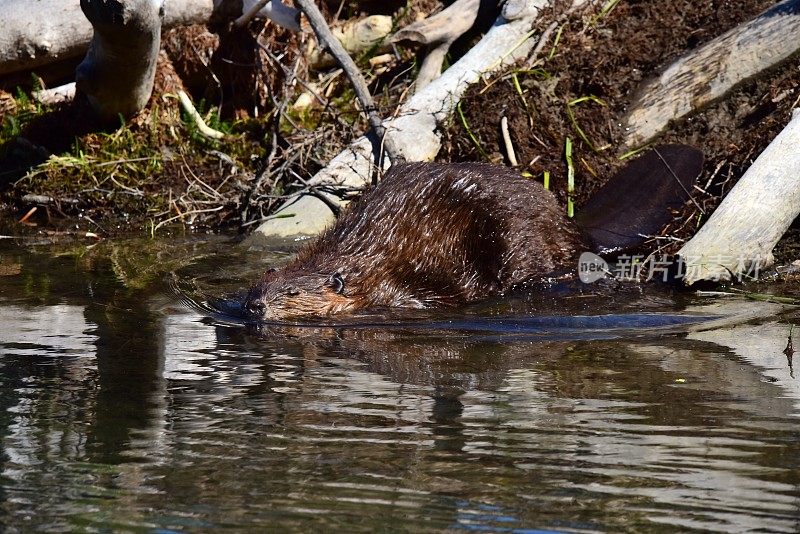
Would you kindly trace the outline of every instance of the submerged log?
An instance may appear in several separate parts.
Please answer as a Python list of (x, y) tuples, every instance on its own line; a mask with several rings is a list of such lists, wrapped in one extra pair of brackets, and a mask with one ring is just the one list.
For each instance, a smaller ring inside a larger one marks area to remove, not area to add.
[(754, 19), (739, 26), (716, 38), (676, 61), (657, 78), (643, 85), (634, 102), (632, 110), (625, 120), (627, 147), (641, 146), (663, 131), (670, 121), (683, 117), (722, 97), (738, 84), (783, 61), (800, 49), (800, 0), (784, 0), (760, 14)]
[(792, 120), (761, 154), (728, 194), (720, 205), (694, 237), (679, 250), (678, 255), (683, 260), (685, 269), (684, 284), (689, 285), (699, 281), (716, 281), (757, 276), (760, 270), (772, 264), (774, 259), (771, 251), (800, 212), (800, 185), (797, 180), (800, 175), (800, 110), (795, 110)]

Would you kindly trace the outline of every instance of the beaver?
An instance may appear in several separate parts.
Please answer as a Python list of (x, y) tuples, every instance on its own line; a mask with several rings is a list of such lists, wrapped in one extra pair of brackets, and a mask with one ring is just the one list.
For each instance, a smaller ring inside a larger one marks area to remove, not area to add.
[[(552, 193), (533, 179), (526, 178), (509, 168), (479, 163), (405, 163), (392, 166), (381, 182), (348, 207), (331, 227), (299, 251), (295, 259), (281, 269), (269, 269), (249, 291), (243, 308), (250, 319), (269, 320), (325, 316), (377, 307), (431, 308), (455, 306), (503, 294), (525, 283), (540, 280), (552, 272), (577, 265), (577, 254), (590, 249), (608, 251), (631, 245), (630, 233), (618, 232), (618, 219), (640, 221), (634, 232), (664, 226), (665, 206), (681, 205), (702, 164), (702, 154), (690, 147), (671, 145), (657, 149), (658, 155), (623, 172), (595, 195), (598, 200), (587, 204), (586, 211), (596, 215), (583, 221), (583, 229), (568, 218)], [(637, 198), (619, 211), (608, 200), (626, 196)], [(645, 196), (631, 188), (631, 181), (641, 180)], [(662, 200), (653, 205), (654, 195)]]

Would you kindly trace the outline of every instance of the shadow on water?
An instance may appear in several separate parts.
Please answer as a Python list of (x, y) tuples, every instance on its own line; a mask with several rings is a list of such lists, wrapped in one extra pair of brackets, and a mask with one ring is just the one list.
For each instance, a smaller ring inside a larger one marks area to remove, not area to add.
[[(784, 351), (792, 315), (779, 305), (642, 293), (518, 298), (451, 313), (384, 313), (325, 324), (243, 325), (197, 304), (203, 294), (226, 294), (245, 286), (264, 257), (231, 249), (229, 242), (209, 238), (113, 245), (81, 251), (0, 244), (0, 431), (3, 454), (0, 521), (7, 529), (92, 530), (310, 528), (428, 530), (668, 530), (675, 529), (796, 531), (800, 520), (800, 389), (790, 373)], [(163, 273), (174, 272), (190, 290), (178, 299)], [(234, 299), (221, 310), (236, 317)]]

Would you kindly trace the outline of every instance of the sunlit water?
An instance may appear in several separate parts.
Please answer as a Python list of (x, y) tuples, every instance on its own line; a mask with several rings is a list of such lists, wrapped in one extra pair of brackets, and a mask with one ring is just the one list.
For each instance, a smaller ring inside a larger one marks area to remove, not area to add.
[[(660, 296), (622, 302), (607, 298), (526, 313), (524, 304), (499, 304), (463, 315), (419, 315), (401, 324), (384, 317), (346, 326), (249, 329), (207, 320), (171, 293), (167, 273), (174, 271), (183, 283), (221, 294), (242, 286), (272, 255), (248, 254), (224, 239), (199, 238), (154, 244), (101, 245), (90, 250), (0, 242), (0, 445), (2, 449), (0, 512), (5, 531), (203, 531), (228, 527), (238, 530), (432, 531), (666, 531), (685, 530), (798, 532), (800, 525), (800, 393), (784, 352), (793, 315), (777, 308), (735, 301), (746, 313), (730, 313), (714, 301)], [(711, 324), (704, 332), (689, 323)]]

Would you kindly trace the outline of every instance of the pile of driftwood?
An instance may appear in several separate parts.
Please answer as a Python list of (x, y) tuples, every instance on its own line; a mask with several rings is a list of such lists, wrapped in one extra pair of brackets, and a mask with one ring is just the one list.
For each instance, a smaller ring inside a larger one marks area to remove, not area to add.
[[(293, 7), (274, 0), (81, 0), (79, 6), (57, 0), (39, 0), (34, 11), (26, 0), (11, 0), (5, 7), (5, 23), (0, 31), (0, 75), (33, 68), (68, 57), (86, 53), (75, 74), (75, 84), (40, 92), (39, 99), (71, 99), (76, 92), (86, 95), (98, 117), (132, 116), (144, 107), (151, 93), (162, 28), (219, 19), (241, 25), (256, 17), (265, 17), (296, 32), (308, 23), (320, 44), (313, 62), (335, 61), (345, 70), (372, 129), (331, 160), (308, 184), (364, 187), (393, 162), (433, 160), (441, 146), (441, 129), (470, 85), (520, 59), (534, 60), (552, 38), (558, 20), (539, 33), (533, 30), (541, 13), (552, 4), (549, 0), (507, 0), (496, 7), (497, 19), (472, 49), (442, 73), (443, 61), (452, 43), (476, 24), (481, 0), (457, 0), (438, 13), (393, 32), (390, 23), (379, 18), (332, 32), (312, 0), (295, 0)], [(728, 94), (732, 89), (792, 56), (800, 46), (800, 0), (784, 0), (756, 17), (683, 56), (642, 87), (625, 120), (627, 136), (620, 153), (651, 143), (671, 123)], [(772, 262), (773, 247), (800, 212), (800, 118), (796, 115), (749, 169), (702, 228), (678, 253), (688, 264), (685, 282), (726, 279), (736, 270), (762, 268)], [(379, 116), (358, 70), (348, 54), (380, 43), (413, 42), (427, 49), (411, 97), (390, 117)], [(282, 206), (276, 216), (263, 223), (255, 232), (268, 236), (313, 235), (329, 224), (340, 198), (320, 193), (293, 197)], [(571, 10), (591, 8), (592, 0), (572, 0)], [(191, 112), (191, 101), (182, 94), (183, 105)], [(204, 127), (201, 116), (195, 116), (199, 126)], [(205, 133), (212, 137), (216, 133), (206, 127)]]

